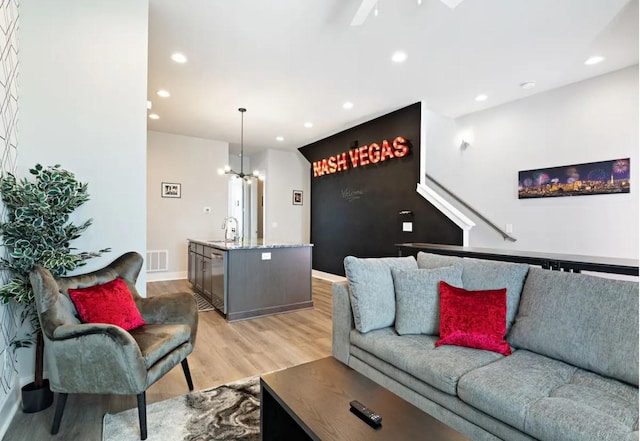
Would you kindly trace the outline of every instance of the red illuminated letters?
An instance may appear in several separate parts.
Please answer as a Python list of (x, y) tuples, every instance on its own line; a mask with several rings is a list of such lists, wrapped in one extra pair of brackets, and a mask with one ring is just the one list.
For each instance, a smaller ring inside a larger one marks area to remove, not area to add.
[(401, 136), (397, 136), (391, 143), (385, 139), (380, 144), (373, 143), (355, 148), (348, 151), (313, 162), (313, 173), (314, 177), (318, 177), (348, 170), (350, 168), (356, 168), (378, 163), (397, 158), (401, 158), (409, 154), (411, 146), (408, 140)]

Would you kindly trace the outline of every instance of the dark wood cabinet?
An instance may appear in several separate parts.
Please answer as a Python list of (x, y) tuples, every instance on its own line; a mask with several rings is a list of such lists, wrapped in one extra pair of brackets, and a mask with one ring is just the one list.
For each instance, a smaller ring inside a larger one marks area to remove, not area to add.
[(196, 264), (197, 256), (195, 249), (195, 245), (193, 245), (194, 250), (190, 245), (188, 253), (188, 280), (192, 286), (195, 286), (197, 263)]
[(190, 242), (188, 254), (188, 279), (191, 284), (193, 289), (211, 301), (212, 299), (212, 284), (211, 255), (213, 248)]
[[(211, 263), (212, 261), (210, 252), (208, 256), (202, 256), (202, 286), (201, 288), (204, 295), (209, 301), (212, 301), (212, 270)], [(205, 246), (205, 252), (210, 249)]]
[(189, 279), (194, 290), (210, 301), (215, 308), (225, 316), (228, 321), (233, 321), (313, 307), (311, 295), (311, 244), (289, 245), (272, 245), (244, 244), (222, 242), (209, 245), (202, 241), (196, 241), (189, 239)]

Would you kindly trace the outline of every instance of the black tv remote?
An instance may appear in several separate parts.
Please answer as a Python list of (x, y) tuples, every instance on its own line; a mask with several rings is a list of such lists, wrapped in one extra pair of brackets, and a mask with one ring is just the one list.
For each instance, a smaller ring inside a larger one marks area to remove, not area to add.
[(380, 427), (382, 421), (382, 417), (365, 406), (357, 400), (350, 401), (350, 411), (355, 414), (367, 423), (373, 427), (376, 428)]

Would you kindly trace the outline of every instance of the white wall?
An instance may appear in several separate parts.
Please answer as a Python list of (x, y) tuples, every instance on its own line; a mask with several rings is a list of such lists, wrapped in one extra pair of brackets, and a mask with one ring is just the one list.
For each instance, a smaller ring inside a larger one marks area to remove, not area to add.
[[(220, 176), (216, 169), (224, 167), (228, 160), (228, 143), (224, 142), (158, 132), (148, 131), (147, 170), (147, 245), (149, 250), (169, 250), (169, 266), (167, 272), (147, 273), (148, 281), (186, 278), (188, 261), (187, 246), (187, 238), (206, 240), (224, 238), (224, 231), (221, 226), (227, 214), (228, 203), (227, 176)], [(181, 198), (162, 198), (160, 192), (161, 182), (173, 182), (181, 184)], [(204, 207), (211, 207), (211, 213), (204, 213)]]
[[(31, 0), (21, 3), (20, 53), (21, 69), (19, 84), (21, 112), (19, 122), (20, 150), (18, 156), (19, 174), (23, 175), (36, 163), (50, 165), (58, 163), (76, 174), (78, 179), (89, 184), (90, 201), (78, 210), (77, 220), (93, 217), (95, 223), (74, 245), (80, 250), (94, 250), (111, 246), (112, 252), (100, 258), (89, 261), (83, 271), (103, 266), (124, 252), (134, 250), (144, 254), (146, 239), (146, 110), (148, 1), (111, 0), (50, 2), (46, 0)], [(142, 273), (137, 286), (144, 292), (145, 278)]]
[[(265, 193), (265, 216), (264, 235), (265, 241), (276, 243), (309, 243), (310, 237), (310, 163), (297, 151), (286, 151), (271, 149), (252, 156), (253, 167), (261, 172), (265, 177), (264, 189)], [(293, 205), (292, 200), (293, 190), (303, 190), (303, 205)]]
[[(640, 166), (638, 152), (638, 65), (612, 73), (452, 120), (435, 114), (423, 108), (423, 128), (425, 132), (424, 155), (426, 171), (477, 210), (503, 228), (508, 223), (513, 224), (513, 234), (518, 240), (514, 243), (508, 242), (476, 218), (471, 218), (478, 224), (470, 232), (470, 246), (631, 258), (638, 258), (639, 231), (637, 170)], [(531, 199), (518, 200), (518, 171), (622, 158), (631, 157), (631, 194), (623, 194)], [(465, 151), (460, 149), (461, 136), (472, 143)]]
[[(93, 218), (94, 223), (81, 238), (72, 243), (80, 250), (95, 250), (111, 246), (112, 252), (90, 261), (79, 273), (102, 267), (126, 251), (134, 250), (144, 255), (146, 248), (146, 126), (148, 0), (68, 0), (52, 2), (48, 0), (20, 1), (19, 57), (21, 69), (19, 79), (18, 174), (24, 176), (35, 163), (50, 165), (58, 163), (75, 174), (80, 181), (88, 183), (91, 200), (78, 210), (76, 221)], [(19, 371), (23, 381), (33, 378), (33, 354), (26, 350), (19, 350)], [(146, 278), (143, 271), (138, 279), (137, 288), (144, 296)]]

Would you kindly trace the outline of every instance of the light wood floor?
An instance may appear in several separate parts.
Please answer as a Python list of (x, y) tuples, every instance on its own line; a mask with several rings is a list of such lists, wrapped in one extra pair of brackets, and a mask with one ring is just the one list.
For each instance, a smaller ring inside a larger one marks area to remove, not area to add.
[[(331, 355), (332, 306), (331, 301), (331, 282), (314, 278), (312, 282), (314, 309), (282, 314), (232, 323), (228, 323), (215, 311), (200, 313), (198, 333), (194, 351), (188, 358), (195, 390), (210, 388), (232, 381), (281, 369)], [(42, 441), (46, 440), (65, 441), (100, 441), (102, 436), (102, 419), (105, 412), (114, 413), (137, 406), (135, 396), (100, 395), (69, 395), (59, 433), (55, 436), (49, 435), (55, 404), (46, 410), (35, 414), (25, 414), (19, 409), (4, 437), (3, 441)], [(180, 364), (148, 389), (147, 394), (147, 404), (188, 393), (186, 382)], [(149, 296), (178, 291), (190, 291), (190, 284), (185, 280), (147, 283), (147, 292)]]

